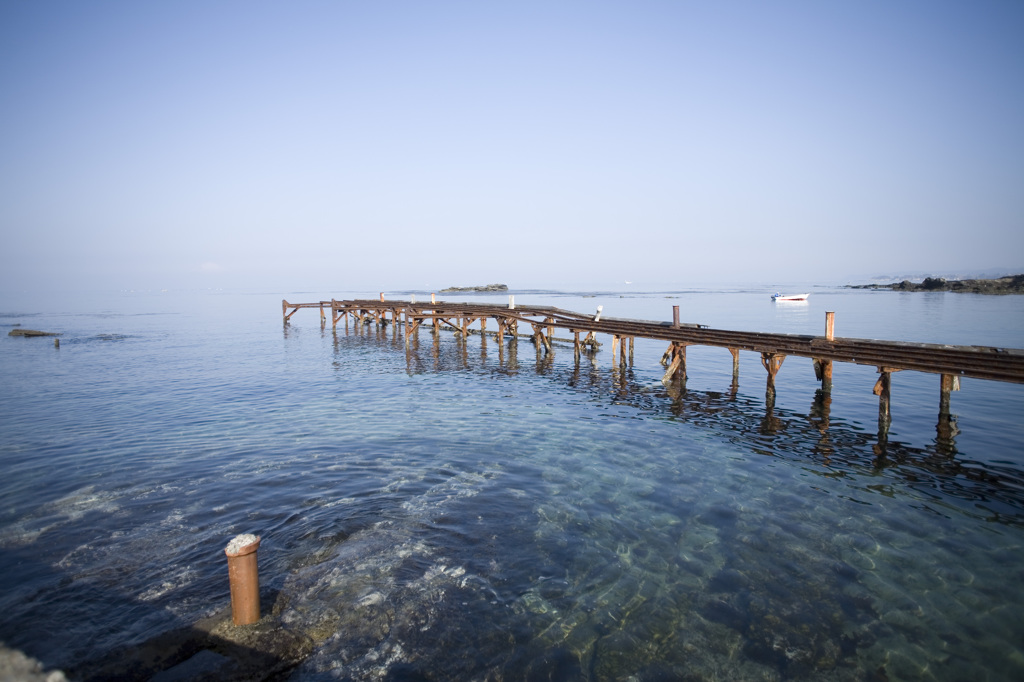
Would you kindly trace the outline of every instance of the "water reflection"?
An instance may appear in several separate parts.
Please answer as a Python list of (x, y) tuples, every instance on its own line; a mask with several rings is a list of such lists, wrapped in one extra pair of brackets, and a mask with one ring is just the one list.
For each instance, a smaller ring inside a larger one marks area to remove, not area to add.
[(930, 445), (922, 447), (891, 440), (885, 427), (872, 435), (831, 416), (831, 396), (817, 390), (805, 414), (778, 409), (770, 389), (762, 401), (741, 393), (735, 374), (725, 392), (688, 390), (685, 378), (653, 386), (638, 380), (629, 364), (603, 368), (594, 353), (584, 353), (580, 364), (558, 364), (553, 353), (545, 353), (528, 340), (509, 339), (498, 344), (498, 364), (487, 364), (486, 346), (481, 346), (481, 363), (470, 363), (465, 341), (449, 342), (431, 334), (428, 363), (424, 363), (417, 334), (407, 343), (406, 370), (411, 374), (427, 372), (468, 371), (491, 376), (516, 376), (522, 368), (519, 356), (523, 342), (535, 351), (529, 355), (536, 375), (548, 378), (554, 385), (587, 391), (615, 405), (629, 406), (646, 415), (676, 419), (729, 437), (733, 434), (749, 439), (755, 453), (816, 464), (822, 475), (849, 475), (871, 480), (881, 472), (899, 481), (905, 492), (954, 504), (964, 513), (983, 516), (1002, 523), (1024, 524), (1024, 471), (1011, 465), (996, 466), (964, 457), (956, 448), (956, 415), (940, 419), (937, 436)]

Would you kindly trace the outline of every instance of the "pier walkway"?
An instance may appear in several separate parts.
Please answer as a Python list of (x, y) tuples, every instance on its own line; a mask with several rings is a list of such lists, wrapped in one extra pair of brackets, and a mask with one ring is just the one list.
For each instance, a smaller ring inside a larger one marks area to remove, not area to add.
[[(547, 306), (517, 305), (511, 295), (508, 305), (437, 301), (433, 294), (431, 302), (385, 300), (382, 293), (379, 300), (334, 300), (309, 303), (282, 302), (282, 312), (285, 324), (299, 309), (318, 308), (324, 326), (329, 312), (333, 327), (350, 318), (357, 324), (393, 325), (404, 330), (406, 341), (425, 323), (436, 333), (445, 328), (463, 336), (473, 333), (488, 334), (487, 321), (493, 320), (496, 328), (491, 332), (497, 340), (530, 336), (540, 352), (551, 353), (555, 329), (570, 331), (577, 363), (582, 353), (597, 350), (597, 333), (612, 337), (612, 360), (623, 365), (631, 362), (635, 337), (664, 341), (669, 344), (661, 363), (667, 366), (663, 382), (686, 382), (686, 348), (691, 345), (721, 347), (732, 353), (734, 375), (738, 374), (740, 350), (759, 353), (767, 374), (766, 398), (774, 403), (775, 378), (786, 356), (810, 357), (822, 394), (832, 393), (832, 363), (843, 362), (877, 367), (879, 376), (873, 391), (879, 398), (879, 432), (888, 430), (891, 373), (906, 370), (939, 374), (939, 430), (949, 419), (950, 391), (959, 390), (959, 378), (964, 377), (1024, 384), (1024, 349), (977, 346), (960, 346), (834, 337), (834, 313), (826, 313), (826, 334), (821, 336), (750, 332), (712, 329), (702, 324), (680, 323), (678, 306), (673, 306), (673, 322), (664, 322), (602, 317), (600, 306), (594, 314), (584, 314)], [(520, 324), (530, 333), (519, 334)]]

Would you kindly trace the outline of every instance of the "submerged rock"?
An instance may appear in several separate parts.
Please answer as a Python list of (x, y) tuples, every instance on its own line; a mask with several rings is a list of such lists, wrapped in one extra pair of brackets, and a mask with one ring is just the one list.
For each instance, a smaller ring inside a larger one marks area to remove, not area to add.
[(60, 333), (26, 329), (14, 329), (7, 334), (10, 336), (23, 336), (27, 337), (48, 336), (60, 336)]

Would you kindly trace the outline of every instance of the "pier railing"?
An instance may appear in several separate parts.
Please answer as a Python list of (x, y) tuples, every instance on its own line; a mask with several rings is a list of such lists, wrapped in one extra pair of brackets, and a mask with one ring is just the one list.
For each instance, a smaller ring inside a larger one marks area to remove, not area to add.
[[(661, 362), (668, 367), (662, 380), (666, 383), (686, 381), (686, 348), (691, 345), (727, 348), (732, 354), (734, 375), (738, 374), (740, 350), (759, 353), (767, 374), (766, 398), (774, 403), (775, 378), (786, 356), (810, 357), (823, 394), (832, 391), (832, 362), (875, 366), (880, 374), (873, 391), (879, 398), (879, 431), (888, 430), (891, 374), (903, 370), (931, 373), (940, 375), (940, 429), (949, 416), (949, 393), (959, 389), (959, 378), (964, 377), (1024, 384), (1024, 349), (983, 346), (962, 346), (834, 337), (834, 313), (826, 312), (826, 334), (821, 336), (718, 330), (699, 324), (679, 323), (678, 306), (673, 307), (673, 322), (664, 322), (602, 317), (600, 306), (593, 316), (549, 306), (517, 305), (510, 295), (508, 305), (437, 301), (433, 294), (431, 302), (385, 300), (382, 294), (379, 300), (335, 300), (306, 303), (281, 302), (285, 324), (301, 308), (318, 308), (324, 326), (328, 312), (335, 327), (344, 319), (346, 326), (350, 317), (356, 324), (392, 324), (404, 330), (406, 341), (426, 322), (433, 327), (434, 334), (445, 328), (465, 337), (472, 332), (487, 334), (487, 320), (496, 322), (495, 339), (531, 337), (539, 352), (551, 353), (556, 328), (572, 333), (575, 359), (598, 346), (597, 333), (612, 337), (612, 360), (621, 364), (631, 363), (635, 337), (658, 340), (669, 343)], [(529, 334), (519, 334), (520, 323), (531, 330)]]

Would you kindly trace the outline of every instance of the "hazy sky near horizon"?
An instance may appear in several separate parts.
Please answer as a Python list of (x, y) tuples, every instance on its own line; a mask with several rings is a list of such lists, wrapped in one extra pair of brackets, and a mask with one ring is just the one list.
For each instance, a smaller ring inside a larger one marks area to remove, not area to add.
[(613, 285), (630, 279), (636, 287), (691, 286), (724, 282), (837, 282), (883, 274), (972, 272), (1024, 266), (1024, 3), (1018, 1), (518, 2), (29, 2), (0, 1), (0, 288), (253, 288), (263, 290), (436, 288), (501, 281), (517, 288)]

